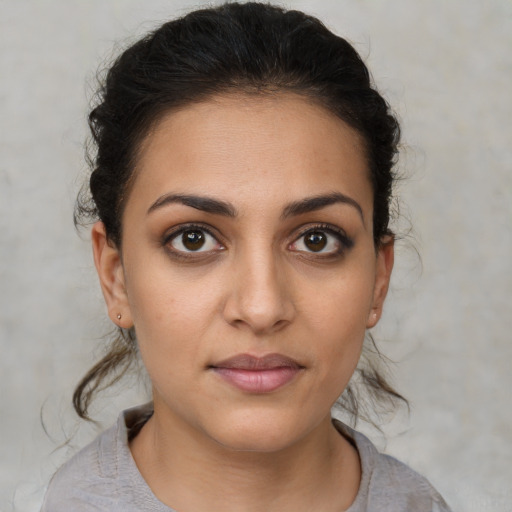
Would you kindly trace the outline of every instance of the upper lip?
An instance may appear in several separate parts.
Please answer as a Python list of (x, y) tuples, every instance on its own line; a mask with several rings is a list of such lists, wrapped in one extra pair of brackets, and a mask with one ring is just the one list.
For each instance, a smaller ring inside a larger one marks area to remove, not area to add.
[(276, 353), (272, 353), (261, 357), (248, 354), (239, 354), (228, 358), (209, 366), (212, 368), (223, 368), (249, 370), (266, 370), (285, 367), (299, 369), (304, 367), (292, 358)]

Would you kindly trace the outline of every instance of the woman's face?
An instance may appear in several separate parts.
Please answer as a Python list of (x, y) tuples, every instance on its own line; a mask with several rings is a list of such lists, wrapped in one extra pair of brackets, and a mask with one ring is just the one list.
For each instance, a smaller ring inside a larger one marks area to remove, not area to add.
[(224, 446), (240, 450), (273, 451), (292, 444), (329, 420), (331, 406), (346, 386), (359, 359), (366, 328), (377, 323), (387, 288), (394, 255), (391, 241), (375, 252), (372, 229), (372, 192), (363, 147), (358, 133), (322, 108), (290, 93), (272, 97), (244, 96), (220, 96), (165, 116), (145, 139), (136, 168), (136, 177), (123, 213), (122, 255), (106, 243), (100, 222), (92, 229), (96, 260), (111, 319), (125, 327), (135, 326), (141, 355), (154, 387), (155, 414), (174, 426), (209, 437)]

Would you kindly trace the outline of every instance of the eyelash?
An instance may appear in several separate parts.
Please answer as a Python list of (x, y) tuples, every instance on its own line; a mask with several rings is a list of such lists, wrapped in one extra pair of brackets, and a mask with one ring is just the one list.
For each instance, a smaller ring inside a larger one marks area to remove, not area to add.
[(330, 235), (335, 237), (341, 246), (334, 252), (330, 252), (326, 254), (312, 251), (296, 251), (298, 252), (309, 255), (316, 258), (330, 258), (343, 255), (345, 252), (353, 247), (354, 241), (348, 237), (344, 230), (335, 226), (328, 224), (316, 224), (318, 225), (309, 226), (300, 233), (299, 235), (290, 245), (296, 244), (299, 240), (312, 233), (318, 232)]
[[(325, 259), (343, 255), (348, 250), (352, 248), (354, 244), (353, 240), (349, 238), (343, 230), (335, 226), (328, 224), (319, 224), (315, 225), (311, 225), (301, 231), (299, 235), (288, 245), (289, 248), (298, 242), (299, 240), (312, 233), (318, 232), (330, 235), (335, 237), (341, 246), (334, 252), (330, 252), (326, 254), (313, 251), (294, 251), (296, 252), (309, 255), (308, 257), (325, 258)], [(207, 226), (200, 224), (185, 224), (177, 227), (170, 232), (166, 233), (162, 240), (162, 244), (172, 256), (178, 259), (186, 260), (197, 259), (198, 257), (211, 255), (213, 251), (183, 251), (171, 248), (170, 243), (184, 233), (188, 231), (197, 231), (204, 232), (215, 240), (219, 245), (221, 250), (225, 249), (224, 245), (219, 241), (219, 236), (214, 234), (212, 230)]]
[(213, 233), (209, 227), (201, 224), (187, 224), (185, 225), (181, 225), (165, 234), (162, 240), (162, 245), (167, 248), (167, 251), (175, 258), (185, 260), (197, 259), (198, 257), (211, 255), (213, 251), (189, 251), (191, 252), (177, 250), (170, 247), (170, 243), (184, 233), (188, 231), (197, 231), (205, 233), (215, 240), (223, 250), (224, 248), (223, 244), (218, 240), (219, 236)]

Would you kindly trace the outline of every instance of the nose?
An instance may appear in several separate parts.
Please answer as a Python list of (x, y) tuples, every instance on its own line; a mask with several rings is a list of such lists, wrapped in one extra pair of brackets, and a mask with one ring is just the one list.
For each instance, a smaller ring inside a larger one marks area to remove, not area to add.
[(286, 273), (272, 253), (270, 250), (267, 254), (250, 254), (238, 259), (234, 267), (229, 288), (228, 296), (224, 305), (224, 317), (227, 322), (236, 327), (250, 329), (254, 334), (261, 335), (270, 334), (280, 330), (293, 321), (295, 310), (291, 290), (291, 282), (286, 279)]

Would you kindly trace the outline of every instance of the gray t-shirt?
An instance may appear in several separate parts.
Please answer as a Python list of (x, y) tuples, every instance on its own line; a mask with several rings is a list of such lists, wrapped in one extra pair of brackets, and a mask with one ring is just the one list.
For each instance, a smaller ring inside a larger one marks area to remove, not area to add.
[[(176, 512), (158, 500), (141, 475), (132, 457), (128, 444), (129, 432), (143, 424), (151, 414), (151, 403), (122, 412), (116, 424), (106, 431), (78, 453), (59, 469), (50, 482), (44, 501), (41, 512), (142, 512)], [(444, 500), (425, 478), (392, 457), (379, 453), (373, 444), (362, 434), (335, 420), (336, 428), (346, 437), (352, 440), (359, 453), (362, 469), (362, 478), (356, 499), (347, 512), (451, 512)]]

